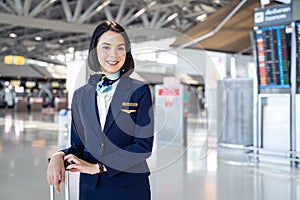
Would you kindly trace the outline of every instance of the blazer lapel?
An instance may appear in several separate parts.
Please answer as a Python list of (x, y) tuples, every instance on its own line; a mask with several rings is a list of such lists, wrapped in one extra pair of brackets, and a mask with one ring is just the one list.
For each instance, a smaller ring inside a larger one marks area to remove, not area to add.
[(96, 95), (96, 91), (94, 87), (89, 87), (85, 92), (84, 94), (84, 98), (86, 107), (85, 112), (88, 114), (85, 116), (90, 116), (88, 120), (90, 122), (91, 126), (96, 127), (94, 128), (99, 129), (101, 130), (100, 126), (101, 126), (99, 121), (98, 110), (96, 110), (97, 106)]
[[(86, 143), (92, 143), (89, 145), (93, 146), (97, 144), (102, 143), (104, 140), (104, 135), (102, 132), (98, 114), (96, 96), (96, 84), (93, 83), (90, 77), (89, 83), (82, 95), (83, 104), (81, 105), (85, 107), (85, 116), (87, 117), (81, 120), (84, 120), (86, 124), (89, 124), (89, 130), (91, 130), (91, 133), (85, 135), (86, 139)], [(95, 80), (95, 83), (97, 83), (97, 80)], [(90, 134), (92, 133), (97, 133), (95, 134)]]
[(109, 108), (103, 132), (107, 135), (109, 129), (117, 117), (121, 110), (122, 106), (122, 102), (126, 102), (131, 95), (131, 89), (130, 91), (131, 85), (131, 83), (130, 78), (126, 77), (122, 77), (119, 82), (115, 92)]

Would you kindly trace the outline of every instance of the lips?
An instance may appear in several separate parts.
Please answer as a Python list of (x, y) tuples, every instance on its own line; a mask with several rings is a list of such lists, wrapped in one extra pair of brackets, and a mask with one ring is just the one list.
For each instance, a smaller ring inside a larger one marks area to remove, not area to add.
[(119, 62), (117, 61), (108, 61), (106, 62), (110, 65), (115, 65)]

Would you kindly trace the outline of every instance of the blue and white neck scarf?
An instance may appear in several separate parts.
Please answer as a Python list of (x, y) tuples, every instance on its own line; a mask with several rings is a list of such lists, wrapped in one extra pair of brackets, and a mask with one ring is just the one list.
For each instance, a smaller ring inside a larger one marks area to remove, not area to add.
[(96, 91), (102, 93), (103, 93), (107, 92), (111, 90), (112, 84), (119, 80), (120, 76), (120, 71), (117, 72), (113, 74), (110, 74), (106, 76), (107, 75), (102, 75), (102, 78), (101, 76), (100, 80), (97, 84), (97, 86)]

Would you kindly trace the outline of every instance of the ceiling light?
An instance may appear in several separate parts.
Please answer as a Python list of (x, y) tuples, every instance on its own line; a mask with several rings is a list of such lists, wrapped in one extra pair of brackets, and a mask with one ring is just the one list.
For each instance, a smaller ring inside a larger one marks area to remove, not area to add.
[(37, 41), (41, 41), (43, 39), (39, 36), (36, 36), (34, 39)]
[(11, 33), (10, 32), (9, 37), (14, 38), (18, 37), (17, 36), (17, 34), (15, 33)]
[(57, 41), (61, 44), (65, 42), (64, 41), (63, 39), (59, 39), (59, 41)]
[(69, 53), (73, 53), (75, 50), (75, 48), (73, 47), (69, 47), (68, 50)]
[(146, 6), (138, 11), (138, 12), (134, 14), (134, 18), (135, 16), (136, 18), (140, 16), (141, 15), (146, 12), (146, 10), (151, 8), (152, 7), (157, 4), (157, 1), (153, 1), (151, 2)]
[(96, 8), (96, 12), (97, 10), (98, 12), (108, 5), (109, 4), (111, 3), (111, 0), (108, 0), (106, 1), (101, 5)]
[(59, 49), (60, 48), (60, 44), (48, 42), (46, 42), (45, 45), (46, 48), (51, 49)]
[(176, 12), (174, 13), (167, 18), (167, 21), (171, 21), (177, 17), (178, 15), (178, 13)]
[(36, 49), (36, 46), (29, 46), (28, 48), (27, 46), (27, 51), (30, 52)]
[(142, 8), (142, 9), (138, 11), (138, 12), (133, 15), (136, 17), (138, 17), (143, 14), (146, 10), (146, 8)]
[(157, 1), (152, 1), (152, 3), (151, 1), (147, 7), (150, 8), (157, 4)]
[(207, 18), (207, 14), (205, 13), (201, 15), (200, 15), (196, 18), (198, 21), (202, 21), (206, 19)]
[(9, 47), (5, 46), (1, 48), (0, 52), (3, 52), (8, 50), (8, 48)]
[(56, 57), (56, 59), (62, 62), (66, 61), (65, 60), (65, 55), (61, 54), (58, 54)]

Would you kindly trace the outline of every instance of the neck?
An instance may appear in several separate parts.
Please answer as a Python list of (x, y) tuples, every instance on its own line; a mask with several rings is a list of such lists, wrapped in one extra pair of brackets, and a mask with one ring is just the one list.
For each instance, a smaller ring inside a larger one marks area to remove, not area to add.
[(107, 78), (111, 80), (115, 80), (119, 78), (120, 76), (120, 71), (115, 72), (117, 73), (109, 74), (105, 74)]

